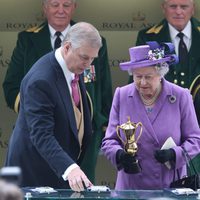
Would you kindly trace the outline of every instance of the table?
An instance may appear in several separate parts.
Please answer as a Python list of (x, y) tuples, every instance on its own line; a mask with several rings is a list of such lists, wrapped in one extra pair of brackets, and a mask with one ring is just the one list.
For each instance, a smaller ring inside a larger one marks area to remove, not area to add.
[(130, 200), (128, 199), (135, 200), (179, 200), (177, 199), (186, 200), (195, 200), (199, 199), (200, 200), (200, 194), (192, 195), (176, 195), (168, 191), (164, 190), (134, 190), (118, 191), (112, 190), (109, 192), (99, 192), (101, 193), (95, 192), (89, 192), (87, 191), (79, 193), (73, 192), (72, 190), (68, 190), (58, 189), (56, 193), (46, 194), (33, 194), (25, 195), (25, 200), (66, 200), (71, 199), (71, 200), (75, 199), (94, 200), (110, 199), (115, 200)]

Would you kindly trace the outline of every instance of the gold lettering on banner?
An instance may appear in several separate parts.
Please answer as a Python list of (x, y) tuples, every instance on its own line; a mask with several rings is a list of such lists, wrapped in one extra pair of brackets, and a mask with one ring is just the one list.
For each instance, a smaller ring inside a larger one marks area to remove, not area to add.
[(7, 22), (5, 25), (5, 29), (8, 31), (16, 31), (23, 30), (29, 28), (31, 28), (35, 26), (39, 25), (39, 23), (15, 23)]
[(125, 22), (102, 22), (102, 26), (98, 28), (101, 30), (101, 29), (105, 30), (116, 31), (121, 30), (119, 31), (123, 31), (136, 30), (134, 31), (140, 30), (144, 28), (147, 28), (156, 24), (158, 22), (151, 22), (146, 20), (149, 18), (145, 16), (148, 15), (144, 12), (142, 11), (138, 11), (133, 13), (132, 12), (130, 20)]
[(142, 22), (143, 21), (139, 22), (134, 22), (134, 23), (132, 22), (128, 23), (130, 22), (125, 23), (117, 22), (104, 22), (102, 23), (102, 27), (99, 27), (100, 30), (117, 31), (126, 31), (135, 30), (133, 31), (144, 29), (142, 28), (147, 28), (156, 24), (157, 23), (146, 22)]

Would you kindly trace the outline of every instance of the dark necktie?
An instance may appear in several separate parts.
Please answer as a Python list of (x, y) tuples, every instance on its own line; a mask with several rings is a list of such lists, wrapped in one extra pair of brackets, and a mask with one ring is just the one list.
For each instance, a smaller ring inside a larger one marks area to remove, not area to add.
[(180, 39), (178, 50), (179, 52), (179, 63), (182, 65), (187, 66), (188, 64), (188, 51), (185, 43), (183, 39), (184, 35), (182, 32), (179, 32), (177, 35)]
[(78, 85), (79, 77), (76, 73), (75, 76), (75, 78), (73, 79), (71, 83), (72, 93), (72, 97), (76, 106), (78, 107), (80, 102), (79, 89)]
[(61, 32), (58, 31), (55, 33), (56, 37), (54, 44), (54, 49), (56, 49), (60, 47), (61, 45), (61, 37), (60, 39)]

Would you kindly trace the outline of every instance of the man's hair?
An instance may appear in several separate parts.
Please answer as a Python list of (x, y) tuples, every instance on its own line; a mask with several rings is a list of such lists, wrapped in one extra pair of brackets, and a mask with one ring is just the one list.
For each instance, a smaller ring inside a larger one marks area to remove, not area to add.
[[(46, 3), (50, 0), (43, 0), (43, 3)], [(77, 0), (70, 0), (71, 2), (76, 3)]]
[(84, 22), (80, 22), (78, 23), (77, 23), (70, 28), (64, 39), (62, 43), (62, 45), (67, 42), (71, 43), (73, 49), (74, 47), (74, 49), (78, 48), (83, 45), (86, 44), (93, 48), (100, 48), (102, 45), (102, 40), (100, 35), (97, 29), (92, 25), (88, 23)]
[[(165, 3), (169, 0), (163, 0), (164, 4)], [(194, 3), (194, 0), (189, 0), (193, 3)]]

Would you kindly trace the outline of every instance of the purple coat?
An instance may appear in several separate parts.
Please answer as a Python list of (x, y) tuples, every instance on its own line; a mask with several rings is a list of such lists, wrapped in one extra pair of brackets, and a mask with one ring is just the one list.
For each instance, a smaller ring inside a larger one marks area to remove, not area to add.
[[(127, 116), (130, 116), (130, 120), (135, 123), (142, 122), (143, 126), (143, 130), (142, 135), (138, 141), (138, 148), (137, 157), (140, 163), (143, 172), (136, 174), (127, 174), (122, 170), (118, 171), (116, 183), (116, 189), (120, 190), (125, 189), (159, 189), (168, 188), (173, 179), (174, 173), (174, 169), (168, 169), (165, 165), (158, 162), (154, 157), (154, 151), (161, 148), (167, 138), (171, 136), (175, 142), (177, 146), (173, 148), (176, 154), (176, 158), (175, 169), (179, 170), (181, 176), (186, 175), (186, 163), (182, 148), (183, 146), (190, 156), (193, 157), (200, 152), (200, 131), (194, 110), (192, 98), (188, 90), (175, 85), (163, 79), (162, 82), (162, 91), (155, 104), (152, 113), (148, 114), (141, 100), (138, 92), (133, 83), (123, 87), (116, 89), (113, 101), (109, 120), (109, 124), (102, 145), (102, 150), (107, 158), (116, 168), (116, 154), (117, 150), (122, 149), (123, 145), (116, 135), (116, 126), (127, 122)], [(120, 132), (122, 138), (124, 133)]]

